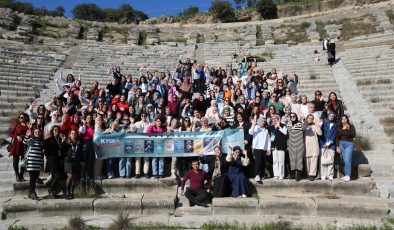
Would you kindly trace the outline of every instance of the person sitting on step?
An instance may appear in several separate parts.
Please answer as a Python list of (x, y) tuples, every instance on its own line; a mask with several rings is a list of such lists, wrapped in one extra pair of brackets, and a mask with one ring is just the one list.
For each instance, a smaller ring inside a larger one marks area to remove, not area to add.
[[(199, 169), (199, 162), (196, 158), (192, 162), (192, 169), (187, 172), (182, 181), (181, 186), (181, 195), (185, 195), (188, 199), (191, 207), (192, 206), (197, 205), (197, 206), (208, 207), (206, 203), (206, 201), (209, 196), (209, 194), (211, 190), (211, 181), (208, 176), (208, 174), (204, 171)], [(189, 180), (190, 182), (190, 187), (186, 190), (188, 191), (184, 192), (185, 183)], [(208, 182), (208, 189), (206, 190), (205, 191), (204, 184), (205, 180), (209, 181)]]

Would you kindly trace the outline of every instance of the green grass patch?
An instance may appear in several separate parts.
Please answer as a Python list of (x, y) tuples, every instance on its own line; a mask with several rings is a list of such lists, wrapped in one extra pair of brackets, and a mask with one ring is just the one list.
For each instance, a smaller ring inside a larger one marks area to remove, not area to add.
[(36, 23), (38, 28), (40, 28), (44, 29), (48, 27), (61, 28), (68, 28), (68, 24), (61, 24), (51, 23), (50, 21), (43, 19), (45, 18), (39, 17), (38, 16)]
[(145, 30), (141, 30), (143, 31), (140, 31), (139, 42), (138, 40), (138, 45), (146, 45), (147, 36), (147, 32)]
[(365, 137), (358, 135), (357, 137), (356, 135), (355, 142), (355, 148), (358, 150), (362, 150), (366, 151), (371, 150), (371, 144), (369, 139)]
[(324, 40), (323, 39), (328, 37), (328, 36), (324, 28), (325, 26), (325, 24), (321, 21), (316, 21), (317, 30), (319, 34), (320, 40)]
[(27, 230), (29, 229), (23, 226), (13, 225), (12, 225), (8, 227), (8, 230)]
[(384, 12), (386, 13), (386, 14), (389, 19), (390, 23), (393, 24), (394, 24), (394, 14), (393, 10), (388, 10)]

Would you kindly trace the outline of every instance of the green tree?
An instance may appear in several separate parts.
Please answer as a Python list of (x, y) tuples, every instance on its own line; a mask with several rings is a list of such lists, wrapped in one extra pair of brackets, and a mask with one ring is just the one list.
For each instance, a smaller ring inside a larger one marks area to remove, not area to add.
[(21, 13), (30, 14), (34, 14), (35, 11), (33, 5), (31, 3), (23, 2), (14, 2), (12, 5), (12, 9)]
[(215, 17), (221, 21), (222, 22), (231, 22), (235, 20), (235, 15), (234, 10), (231, 6), (231, 3), (225, 0), (216, 0), (212, 2), (210, 8), (209, 7), (209, 12), (215, 15)]
[(184, 10), (184, 11), (179, 14), (179, 16), (186, 18), (190, 18), (199, 13), (199, 8), (195, 6), (189, 6), (189, 7)]
[(15, 2), (15, 0), (0, 0), (0, 8), (12, 8), (12, 7)]
[(72, 11), (74, 18), (78, 19), (94, 21), (103, 21), (105, 18), (105, 14), (103, 10), (98, 6), (95, 4), (87, 4), (83, 3), (85, 4), (80, 4), (75, 6)]
[(136, 10), (134, 10), (134, 21), (137, 22), (147, 20), (149, 18), (147, 14), (142, 11)]
[(118, 22), (121, 17), (121, 15), (120, 15), (118, 10), (113, 8), (106, 8), (105, 10), (104, 8), (104, 13), (105, 17), (104, 21), (109, 22)]
[(271, 19), (278, 18), (278, 12), (276, 4), (271, 0), (261, 0), (255, 5), (256, 9), (264, 19)]
[(59, 6), (57, 7), (51, 12), (52, 14), (52, 16), (58, 16), (62, 17), (64, 16), (65, 8), (63, 6)]

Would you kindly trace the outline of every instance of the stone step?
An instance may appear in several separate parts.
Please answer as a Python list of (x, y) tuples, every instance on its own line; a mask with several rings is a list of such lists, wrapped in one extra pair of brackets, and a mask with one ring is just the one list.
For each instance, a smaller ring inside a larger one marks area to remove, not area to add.
[(212, 204), (213, 214), (226, 215), (274, 215), (297, 216), (312, 216), (331, 217), (354, 218), (376, 219), (386, 217), (389, 210), (387, 200), (382, 198), (374, 198), (354, 196), (332, 196), (328, 195), (304, 197), (300, 196), (261, 195), (258, 199), (252, 198), (241, 198), (237, 199), (231, 198), (214, 198)]
[(102, 198), (98, 197), (92, 198), (77, 198), (70, 200), (60, 199), (47, 199), (45, 198), (38, 201), (33, 201), (27, 198), (18, 196), (5, 203), (3, 207), (3, 211), (7, 218), (15, 218), (23, 215), (24, 218), (32, 216), (65, 216), (75, 214), (76, 210), (80, 215), (97, 215), (118, 213), (123, 210), (130, 214), (142, 215), (163, 214), (167, 215), (174, 212), (174, 202), (175, 194), (167, 194), (163, 193), (150, 195), (141, 193), (136, 193), (129, 197), (123, 198), (110, 197), (112, 198)]
[[(252, 215), (248, 216), (232, 215), (233, 216), (225, 215), (187, 215), (180, 217), (169, 215), (152, 214), (154, 215), (129, 215), (130, 222), (133, 229), (277, 229), (280, 227), (287, 229), (350, 229), (355, 228), (359, 229), (363, 227), (367, 228), (374, 225), (377, 228), (382, 225), (382, 220), (377, 220), (354, 218), (326, 217), (304, 217), (300, 216), (296, 218), (289, 216), (282, 215), (278, 216), (268, 216)], [(62, 215), (58, 216), (40, 217), (41, 218), (32, 217), (9, 219), (2, 220), (0, 223), (0, 229), (7, 229), (12, 225), (23, 226), (28, 229), (46, 229), (51, 230), (68, 228), (69, 216)], [(113, 213), (108, 215), (82, 215), (80, 216), (84, 223), (89, 226), (93, 226), (92, 229), (108, 229), (117, 217), (117, 213)]]
[(11, 179), (15, 178), (15, 175), (13, 171), (0, 171), (0, 180), (7, 179)]
[(0, 190), (0, 198), (13, 197), (15, 194), (13, 189), (11, 188), (7, 188), (1, 187)]
[[(121, 196), (126, 194), (127, 195), (137, 193), (175, 193), (177, 188), (175, 179), (168, 178), (158, 179), (147, 179), (143, 178), (139, 179), (132, 178), (130, 179), (117, 178), (115, 179), (97, 180), (94, 187), (96, 191), (102, 193), (115, 194)], [(14, 190), (17, 195), (23, 195), (28, 194), (29, 182), (25, 181), (26, 182), (14, 183), (13, 186)], [(48, 188), (49, 187), (45, 186), (45, 180), (43, 185), (36, 184), (36, 191), (39, 196), (44, 196), (48, 194)], [(42, 172), (41, 174), (42, 178), (44, 175)], [(29, 175), (25, 174), (25, 178)], [(63, 187), (65, 182), (63, 180)]]
[(0, 163), (0, 171), (13, 171), (13, 168), (12, 163)]
[(264, 196), (268, 194), (273, 195), (299, 194), (318, 195), (330, 194), (343, 195), (348, 195), (350, 194), (358, 196), (368, 196), (375, 197), (379, 196), (379, 192), (376, 188), (375, 182), (370, 179), (365, 179), (361, 178), (349, 182), (345, 182), (339, 179), (335, 179), (332, 181), (328, 181), (316, 180), (312, 182), (307, 180), (302, 180), (298, 182), (294, 180), (278, 180), (270, 179), (262, 180), (263, 184), (256, 183), (254, 180), (251, 180), (252, 184), (250, 191), (256, 191), (260, 196)]

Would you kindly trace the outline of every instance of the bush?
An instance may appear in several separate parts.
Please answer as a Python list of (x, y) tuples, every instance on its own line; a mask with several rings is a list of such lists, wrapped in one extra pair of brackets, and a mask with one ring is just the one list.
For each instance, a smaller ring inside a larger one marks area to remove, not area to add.
[(74, 7), (72, 11), (74, 18), (78, 19), (94, 21), (103, 21), (104, 17), (105, 19), (105, 14), (103, 10), (98, 6), (95, 4), (87, 4), (83, 3), (85, 4), (79, 4)]
[(195, 6), (191, 6), (187, 8), (184, 11), (179, 14), (179, 16), (185, 19), (191, 18), (192, 17), (199, 13), (199, 8)]
[(366, 151), (371, 150), (371, 144), (369, 139), (365, 137), (361, 136), (357, 135), (359, 136), (356, 136), (355, 141), (355, 149), (359, 150), (363, 150)]
[(118, 213), (117, 218), (113, 220), (113, 222), (109, 227), (110, 230), (124, 230), (131, 229), (131, 225), (130, 221), (129, 214), (122, 211)]
[(231, 6), (231, 3), (227, 1), (223, 0), (216, 0), (212, 2), (210, 8), (209, 7), (209, 12), (213, 14), (218, 19), (222, 22), (233, 22), (235, 19), (235, 15), (234, 10)]
[(272, 0), (260, 0), (255, 6), (256, 9), (264, 19), (273, 19), (278, 18), (277, 6), (276, 5)]

